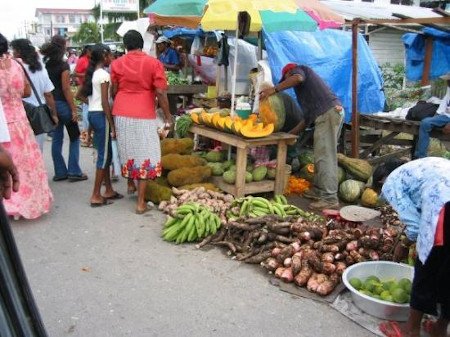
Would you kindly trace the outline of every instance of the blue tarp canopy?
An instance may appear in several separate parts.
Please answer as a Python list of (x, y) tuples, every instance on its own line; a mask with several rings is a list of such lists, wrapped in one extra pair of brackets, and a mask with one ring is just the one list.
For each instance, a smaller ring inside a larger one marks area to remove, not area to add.
[[(281, 76), (281, 70), (285, 64), (292, 62), (309, 66), (317, 72), (327, 83), (341, 100), (345, 110), (345, 121), (349, 122), (351, 118), (351, 97), (352, 90), (351, 86), (352, 66), (352, 37), (350, 32), (329, 29), (312, 32), (282, 32), (264, 33), (264, 40), (272, 73), (274, 83), (278, 83)], [(358, 110), (364, 114), (369, 114), (382, 111), (385, 103), (385, 97), (382, 90), (383, 84), (381, 72), (363, 36), (359, 34), (358, 41)], [(295, 97), (293, 90), (289, 93)]]
[(410, 33), (404, 34), (402, 38), (406, 51), (406, 76), (409, 81), (417, 81), (422, 80), (425, 56), (425, 40), (428, 36), (433, 38), (433, 45), (429, 78), (432, 80), (450, 71), (450, 34), (433, 28), (426, 27), (421, 31), (425, 34)]
[(193, 39), (197, 36), (199, 37), (203, 37), (208, 34), (214, 34), (205, 32), (201, 29), (191, 29), (179, 27), (176, 28), (166, 29), (163, 30), (162, 34), (169, 39), (175, 37), (188, 37)]

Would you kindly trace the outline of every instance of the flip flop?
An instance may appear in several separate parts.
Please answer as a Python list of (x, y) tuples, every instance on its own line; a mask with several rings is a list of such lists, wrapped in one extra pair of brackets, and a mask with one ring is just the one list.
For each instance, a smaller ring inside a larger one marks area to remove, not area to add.
[(153, 207), (146, 206), (146, 208), (142, 210), (136, 209), (135, 212), (136, 214), (140, 215), (144, 214), (153, 209)]
[(89, 177), (85, 174), (83, 173), (80, 175), (69, 175), (68, 178), (70, 182), (74, 182), (87, 180), (88, 178)]
[(105, 206), (108, 205), (113, 204), (113, 202), (105, 198), (104, 198), (103, 202), (98, 203), (94, 202), (92, 202), (91, 201), (90, 206), (94, 208)]
[(386, 322), (380, 322), (379, 327), (380, 331), (388, 337), (403, 337), (403, 334), (397, 322), (393, 321), (388, 321)]
[(111, 196), (107, 197), (104, 197), (105, 199), (110, 200), (116, 200), (124, 198), (125, 197), (121, 194), (117, 192), (115, 192), (115, 194)]

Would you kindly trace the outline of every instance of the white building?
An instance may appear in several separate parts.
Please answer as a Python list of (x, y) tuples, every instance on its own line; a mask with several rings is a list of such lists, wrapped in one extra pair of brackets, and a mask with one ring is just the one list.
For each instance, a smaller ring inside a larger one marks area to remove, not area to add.
[(71, 36), (76, 32), (82, 23), (95, 21), (91, 10), (87, 9), (67, 9), (45, 8), (37, 8), (35, 14), (37, 21), (35, 30), (37, 34), (40, 34), (44, 36), (45, 40), (49, 40), (54, 35)]

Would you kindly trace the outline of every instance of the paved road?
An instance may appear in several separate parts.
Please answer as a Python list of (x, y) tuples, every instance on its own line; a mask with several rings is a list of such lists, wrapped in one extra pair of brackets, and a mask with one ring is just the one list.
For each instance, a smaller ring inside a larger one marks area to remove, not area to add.
[[(74, 183), (64, 182), (50, 182), (56, 200), (52, 212), (36, 221), (12, 221), (13, 229), (32, 288), (50, 337), (72, 336), (77, 337), (218, 336), (365, 336), (374, 336), (325, 304), (290, 296), (270, 284), (266, 275), (257, 267), (238, 263), (229, 259), (219, 250), (198, 251), (191, 245), (177, 246), (161, 241), (160, 231), (164, 216), (156, 210), (141, 216), (134, 214), (134, 198), (128, 196), (112, 205), (95, 209), (89, 207), (93, 170), (92, 150), (83, 148), (81, 152), (83, 168), (91, 178), (87, 181)], [(50, 142), (45, 143), (45, 157), (50, 178), (53, 172), (50, 155)], [(115, 184), (118, 191), (124, 193), (127, 186), (123, 180)]]

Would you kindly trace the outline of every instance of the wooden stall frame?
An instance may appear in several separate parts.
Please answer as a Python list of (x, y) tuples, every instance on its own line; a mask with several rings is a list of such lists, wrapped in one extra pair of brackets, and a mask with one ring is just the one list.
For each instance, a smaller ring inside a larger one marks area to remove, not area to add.
[[(441, 24), (450, 25), (450, 17), (438, 11), (436, 12), (444, 16), (443, 17), (429, 18), (413, 18), (391, 19), (366, 19), (356, 18), (352, 20), (352, 82), (352, 123), (351, 127), (352, 133), (351, 155), (355, 158), (359, 158), (359, 150), (360, 146), (359, 131), (360, 126), (359, 117), (357, 94), (357, 92), (358, 52), (357, 54), (358, 44), (358, 37), (359, 25), (363, 23), (368, 24), (380, 25), (384, 24), (395, 25), (416, 24), (423, 25), (432, 25)], [(432, 48), (432, 40), (430, 43), (427, 38), (425, 61), (424, 67), (424, 72), (422, 80), (422, 85), (428, 84), (428, 74), (425, 70), (430, 69)], [(436, 25), (434, 28), (438, 28)]]
[(297, 136), (283, 132), (274, 133), (266, 137), (248, 139), (203, 126), (193, 125), (189, 131), (195, 135), (199, 135), (222, 142), (231, 146), (236, 147), (236, 180), (234, 185), (225, 183), (221, 177), (213, 177), (213, 183), (225, 192), (232, 194), (236, 197), (241, 197), (247, 194), (251, 194), (267, 192), (273, 192), (276, 194), (283, 194), (284, 190), (286, 170), (284, 165), (277, 165), (275, 180), (264, 180), (259, 182), (245, 183), (245, 175), (247, 163), (247, 149), (255, 147), (269, 145), (277, 145), (277, 163), (285, 163), (287, 154), (287, 145), (291, 145), (295, 143)]

